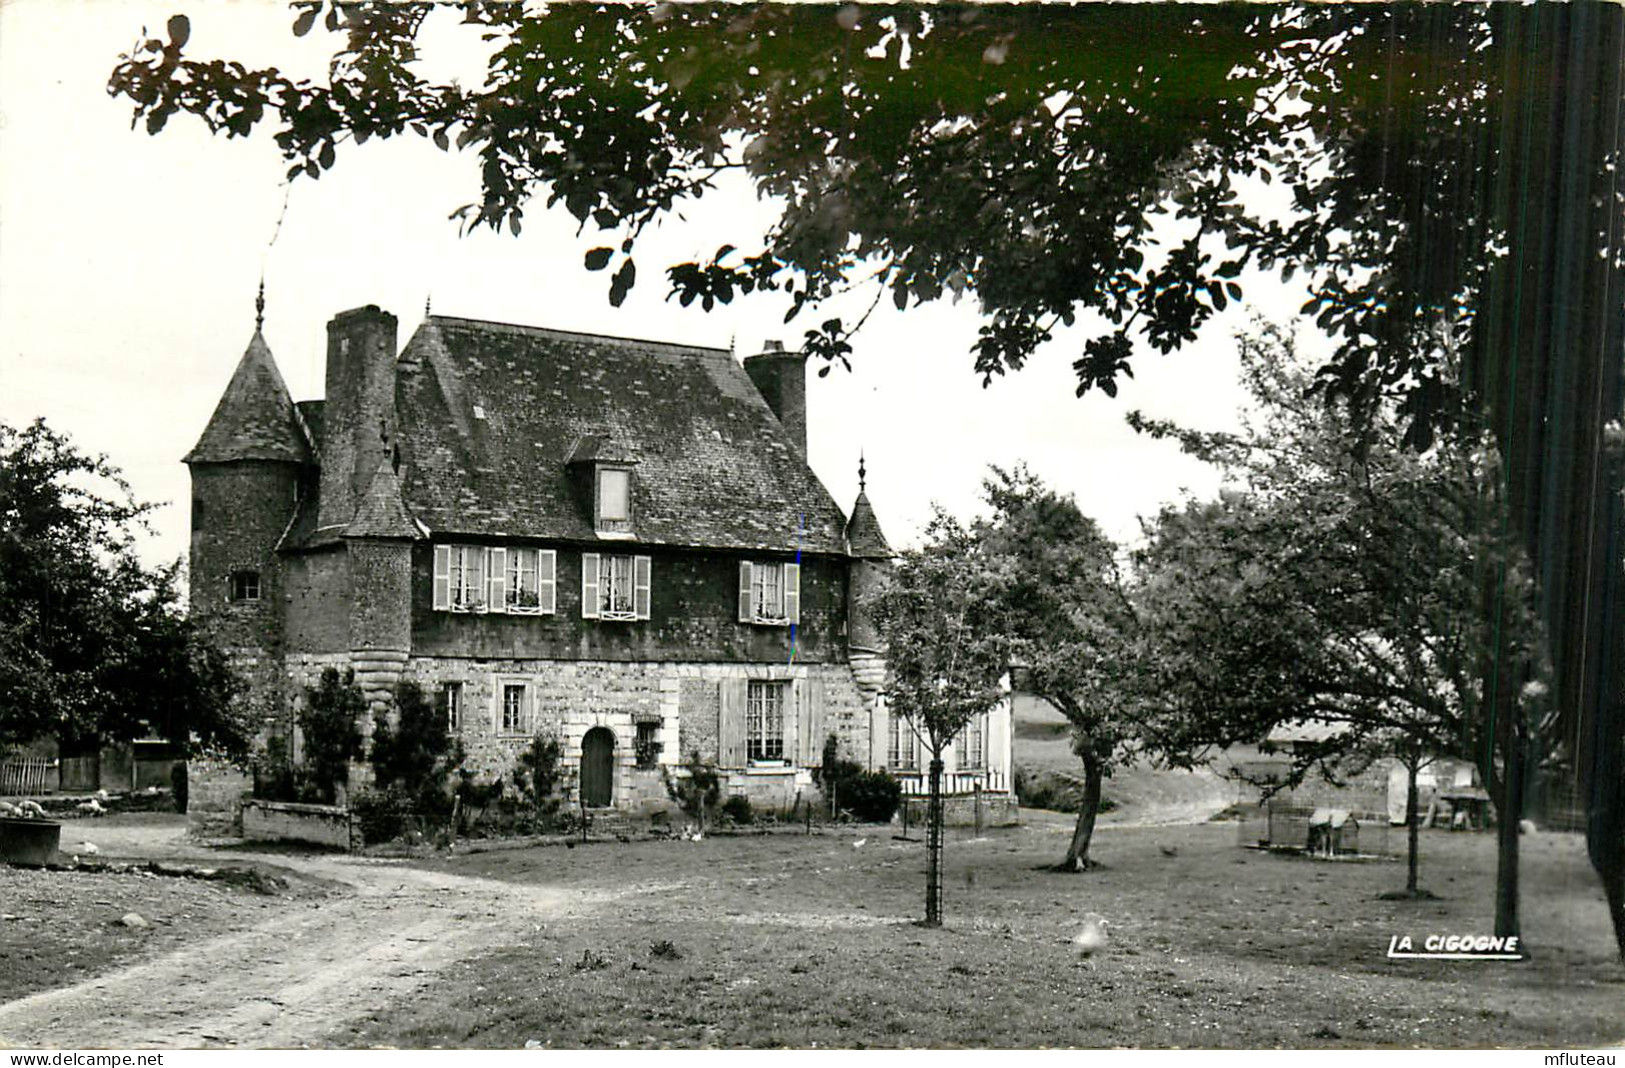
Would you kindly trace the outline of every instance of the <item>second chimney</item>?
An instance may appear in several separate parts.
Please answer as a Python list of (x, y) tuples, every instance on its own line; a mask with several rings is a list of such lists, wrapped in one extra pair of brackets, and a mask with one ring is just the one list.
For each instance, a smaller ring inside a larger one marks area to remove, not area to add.
[(806, 355), (799, 352), (786, 352), (781, 341), (764, 341), (764, 351), (744, 359), (744, 367), (755, 386), (783, 427), (800, 454), (805, 457), (807, 450), (806, 390)]
[(395, 316), (372, 305), (339, 313), (327, 324), (328, 337), (318, 526), (325, 527), (346, 525), (353, 519), (358, 504), (379, 464), (388, 457), (395, 430), (394, 402), (397, 323)]

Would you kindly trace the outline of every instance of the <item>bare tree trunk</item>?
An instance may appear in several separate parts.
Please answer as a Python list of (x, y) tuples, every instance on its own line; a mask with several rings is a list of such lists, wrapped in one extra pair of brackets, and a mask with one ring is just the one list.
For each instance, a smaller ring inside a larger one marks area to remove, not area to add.
[(1090, 863), (1088, 854), (1097, 817), (1102, 790), (1103, 770), (1099, 761), (1087, 755), (1084, 759), (1084, 788), (1076, 825), (1066, 856), (1060, 866), (1060, 870), (1075, 872), (1086, 870)]
[(1408, 867), (1406, 892), (1414, 897), (1418, 891), (1419, 843), (1419, 819), (1418, 764), (1415, 760), (1406, 762), (1408, 775), (1406, 813), (1408, 845)]
[(941, 924), (941, 908), (943, 825), (944, 816), (941, 792), (941, 778), (944, 764), (939, 753), (934, 752), (929, 768), (929, 791), (927, 836), (928, 856), (928, 878), (924, 926), (938, 928)]
[(1519, 897), (1519, 869), (1520, 827), (1527, 752), (1521, 733), (1513, 730), (1506, 746), (1504, 760), (1503, 795), (1498, 814), (1498, 855), (1494, 933), (1498, 936), (1520, 935)]

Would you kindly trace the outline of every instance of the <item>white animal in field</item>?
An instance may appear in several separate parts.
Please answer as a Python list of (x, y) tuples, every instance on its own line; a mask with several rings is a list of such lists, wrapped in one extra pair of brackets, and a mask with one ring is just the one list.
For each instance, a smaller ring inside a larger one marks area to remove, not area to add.
[(854, 849), (860, 848), (866, 844), (867, 839), (866, 837), (854, 841), (852, 845)]
[(78, 811), (87, 815), (94, 817), (100, 816), (105, 814), (105, 810), (96, 798), (91, 799), (78, 805)]
[(1084, 917), (1084, 924), (1081, 930), (1071, 941), (1080, 961), (1086, 961), (1105, 949), (1108, 939), (1107, 933), (1108, 921), (1098, 914), (1091, 912)]
[(93, 856), (99, 853), (99, 848), (95, 843), (88, 841), (83, 841), (75, 847), (76, 853)]

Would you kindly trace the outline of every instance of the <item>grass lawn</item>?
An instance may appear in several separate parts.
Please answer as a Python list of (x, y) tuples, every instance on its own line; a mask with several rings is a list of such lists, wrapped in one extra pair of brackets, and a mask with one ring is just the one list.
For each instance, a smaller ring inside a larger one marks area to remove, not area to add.
[[(530, 923), (518, 944), (456, 966), (428, 993), (324, 1040), (336, 1046), (472, 1047), (739, 1046), (1589, 1046), (1625, 1039), (1625, 972), (1615, 959), (1600, 890), (1577, 836), (1541, 835), (1524, 842), (1525, 936), (1536, 954), (1533, 963), (1388, 961), (1390, 934), (1486, 933), (1491, 912), (1494, 845), (1491, 836), (1432, 832), (1424, 838), (1423, 879), (1442, 900), (1383, 902), (1376, 895), (1404, 885), (1401, 864), (1319, 861), (1240, 850), (1234, 824), (1102, 829), (1096, 842), (1103, 869), (1077, 875), (1040, 870), (1064, 850), (1065, 825), (1052, 823), (949, 842), (945, 928), (921, 930), (924, 846), (894, 841), (888, 827), (833, 833), (523, 849), (420, 862), (499, 880), (579, 888), (582, 907), (567, 919)], [(1113, 924), (1108, 951), (1087, 965), (1076, 961), (1068, 941), (1090, 910)]]

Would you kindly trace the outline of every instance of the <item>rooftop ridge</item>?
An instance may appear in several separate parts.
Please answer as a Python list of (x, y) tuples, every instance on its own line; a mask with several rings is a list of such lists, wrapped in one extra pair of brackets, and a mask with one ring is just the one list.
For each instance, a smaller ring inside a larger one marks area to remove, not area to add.
[(425, 321), (433, 320), (450, 323), (463, 323), (521, 335), (566, 338), (578, 338), (632, 344), (661, 349), (695, 352), (732, 357), (731, 349), (712, 346), (689, 344), (651, 339), (564, 329), (439, 314), (426, 317)]

